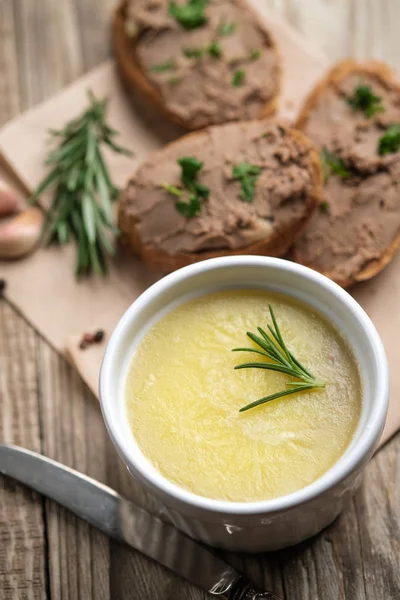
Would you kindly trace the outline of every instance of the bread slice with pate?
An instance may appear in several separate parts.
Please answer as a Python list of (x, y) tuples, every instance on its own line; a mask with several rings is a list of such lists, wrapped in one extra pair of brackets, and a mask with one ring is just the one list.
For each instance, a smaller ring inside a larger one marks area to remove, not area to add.
[(306, 102), (297, 120), (297, 127), (311, 139), (319, 151), (325, 174), (324, 198), (310, 220), (302, 235), (298, 238), (292, 251), (293, 260), (320, 271), (344, 287), (371, 278), (388, 264), (400, 245), (400, 85), (387, 65), (376, 62), (360, 63), (348, 60), (339, 64), (317, 85)]
[(322, 184), (322, 170), (318, 155), (310, 141), (299, 131), (269, 120), (257, 120), (211, 127), (185, 136), (152, 154), (140, 165), (122, 193), (119, 210), (119, 226), (124, 244), (151, 266), (166, 272), (211, 257), (239, 254), (252, 254), (283, 256), (303, 229), (316, 206), (321, 202)]
[(139, 91), (148, 100), (175, 122), (188, 129), (196, 129), (229, 121), (248, 120), (268, 116), (275, 111), (280, 88), (281, 74), (279, 55), (273, 38), (253, 10), (244, 0), (185, 0), (176, 2), (167, 0), (124, 0), (115, 11), (113, 22), (113, 44), (118, 67), (126, 86), (134, 92)]

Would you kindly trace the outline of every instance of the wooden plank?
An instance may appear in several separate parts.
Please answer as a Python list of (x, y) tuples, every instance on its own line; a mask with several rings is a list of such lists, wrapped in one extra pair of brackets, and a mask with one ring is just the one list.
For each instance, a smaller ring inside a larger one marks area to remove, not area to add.
[[(0, 598), (7, 600), (15, 600), (22, 598), (29, 600), (46, 599), (46, 582), (45, 571), (46, 543), (43, 525), (43, 501), (38, 495), (9, 479), (0, 476)], [(35, 333), (4, 300), (0, 300), (0, 439), (5, 442), (18, 444), (40, 452), (40, 440), (38, 398), (36, 382), (36, 358)]]
[(0, 101), (0, 126), (4, 123), (18, 112), (20, 108), (18, 70), (18, 63), (15, 49), (16, 45), (16, 39), (15, 22), (12, 1), (6, 0), (0, 2)]
[(85, 69), (85, 71), (95, 66), (110, 55), (111, 51), (111, 15), (116, 5), (115, 0), (86, 0), (83, 2), (80, 0), (75, 0), (78, 18), (79, 35)]
[[(11, 600), (19, 598), (40, 600), (47, 598), (45, 562), (46, 558), (46, 541), (43, 523), (43, 501), (38, 495), (11, 480), (0, 477), (0, 599)], [(36, 358), (35, 333), (5, 301), (0, 298), (0, 439), (40, 451), (39, 411), (36, 378)], [(18, 112), (20, 105), (18, 66), (16, 54), (16, 40), (15, 21), (12, 1), (0, 1), (0, 123), (4, 122)]]
[[(107, 456), (110, 446), (97, 403), (73, 369), (43, 340), (39, 337), (38, 346), (37, 366), (40, 385), (44, 454), (102, 481), (106, 480)], [(72, 600), (79, 598), (95, 598), (101, 600), (109, 598), (108, 570), (109, 566), (109, 541), (102, 534), (51, 501), (46, 501), (46, 510), (48, 533), (50, 586), (51, 597)]]
[(77, 17), (72, 0), (64, 0), (58, 3), (51, 0), (13, 0), (15, 16), (16, 50), (20, 75), (21, 108), (25, 109), (37, 103), (50, 96), (76, 78), (83, 72), (83, 68), (78, 31)]

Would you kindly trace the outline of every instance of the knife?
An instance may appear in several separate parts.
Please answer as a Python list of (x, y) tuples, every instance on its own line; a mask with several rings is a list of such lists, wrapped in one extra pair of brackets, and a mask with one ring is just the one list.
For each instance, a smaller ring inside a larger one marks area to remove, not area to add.
[(59, 503), (109, 536), (132, 547), (178, 574), (185, 579), (222, 600), (283, 600), (272, 593), (257, 589), (246, 576), (238, 572), (205, 547), (158, 518), (141, 509), (105, 485), (55, 461), (21, 447), (0, 443), (0, 473), (13, 478)]

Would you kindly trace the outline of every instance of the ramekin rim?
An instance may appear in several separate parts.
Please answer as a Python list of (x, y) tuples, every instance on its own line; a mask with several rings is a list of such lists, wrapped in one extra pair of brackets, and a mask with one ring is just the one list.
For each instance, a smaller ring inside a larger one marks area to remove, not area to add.
[[(355, 299), (345, 290), (323, 275), (305, 266), (279, 258), (259, 256), (235, 256), (214, 258), (190, 265), (169, 274), (156, 282), (143, 292), (128, 308), (116, 326), (108, 342), (101, 366), (99, 382), (100, 402), (104, 420), (111, 438), (124, 462), (134, 471), (138, 473), (140, 479), (146, 482), (156, 495), (169, 496), (182, 506), (192, 507), (214, 513), (235, 515), (271, 514), (295, 507), (320, 495), (345, 479), (371, 454), (378, 441), (384, 426), (388, 407), (389, 387), (389, 377), (387, 360), (382, 341), (372, 321)], [(373, 347), (378, 376), (376, 399), (366, 424), (355, 446), (345, 453), (346, 463), (342, 465), (343, 456), (323, 475), (307, 486), (287, 495), (272, 499), (253, 502), (235, 502), (212, 499), (195, 494), (170, 481), (160, 473), (150, 474), (146, 472), (147, 460), (144, 456), (142, 464), (129, 454), (129, 444), (122, 441), (121, 433), (116, 426), (112, 413), (112, 396), (105, 394), (113, 357), (117, 350), (119, 341), (129, 323), (141, 306), (167, 288), (175, 285), (188, 276), (193, 276), (208, 268), (240, 266), (266, 266), (294, 272), (322, 286), (330, 293), (341, 300), (366, 331), (366, 336)]]

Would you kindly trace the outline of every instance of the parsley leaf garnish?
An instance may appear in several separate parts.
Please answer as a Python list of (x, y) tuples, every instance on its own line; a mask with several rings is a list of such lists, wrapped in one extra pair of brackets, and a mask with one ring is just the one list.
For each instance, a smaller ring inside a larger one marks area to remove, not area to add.
[(254, 49), (250, 52), (249, 56), (249, 60), (254, 61), (259, 59), (261, 55), (261, 51), (258, 49)]
[(241, 186), (240, 197), (244, 202), (251, 203), (253, 202), (255, 194), (255, 189), (256, 183), (261, 171), (261, 167), (244, 162), (243, 162), (233, 166), (232, 171), (232, 175), (233, 179), (241, 180)]
[(320, 152), (320, 157), (323, 169), (324, 177), (325, 181), (327, 181), (330, 175), (334, 173), (343, 179), (345, 179), (349, 177), (351, 173), (346, 167), (343, 160), (334, 153), (325, 148)]
[(238, 69), (233, 73), (232, 78), (232, 82), (231, 80), (232, 86), (236, 87), (240, 86), (244, 83), (245, 77), (245, 70), (243, 69)]
[(383, 136), (379, 140), (378, 147), (378, 151), (379, 155), (384, 155), (396, 152), (400, 149), (400, 126), (397, 124), (392, 124), (387, 130)]
[(201, 58), (204, 54), (205, 52), (205, 48), (189, 48), (187, 47), (183, 49), (183, 54), (188, 58)]
[(222, 49), (221, 45), (218, 41), (214, 40), (210, 44), (207, 49), (208, 53), (212, 56), (216, 58), (218, 58), (222, 56)]
[(207, 46), (202, 48), (189, 48), (187, 47), (183, 49), (183, 54), (188, 58), (194, 58), (199, 59), (203, 57), (207, 52), (211, 56), (219, 59), (222, 55), (222, 49), (221, 45), (218, 41), (214, 40)]
[[(175, 202), (175, 206), (178, 212), (187, 218), (192, 218), (201, 212), (201, 199), (209, 197), (209, 188), (197, 181), (197, 176), (199, 172), (205, 164), (194, 157), (183, 157), (177, 161), (181, 168), (181, 181), (183, 185), (189, 193), (189, 202), (179, 201)], [(164, 184), (163, 187), (171, 194), (181, 198), (185, 191), (169, 184)]]
[(170, 76), (172, 77), (168, 78), (167, 83), (171, 85), (175, 85), (181, 82), (182, 78), (177, 76)]
[(182, 170), (181, 175), (181, 181), (186, 187), (194, 182), (198, 172), (202, 169), (204, 163), (200, 161), (194, 157), (182, 157), (177, 161), (180, 166)]
[(208, 19), (204, 12), (208, 4), (208, 0), (186, 0), (186, 4), (178, 4), (173, 1), (169, 3), (169, 15), (173, 17), (184, 29), (191, 30), (205, 25), (208, 21)]
[(172, 70), (175, 68), (175, 62), (173, 59), (169, 59), (163, 63), (156, 64), (151, 67), (151, 71), (158, 73), (160, 73)]
[(168, 184), (163, 184), (163, 186), (162, 187), (171, 194), (177, 196), (177, 197), (181, 197), (183, 193), (183, 191), (175, 186)]
[(218, 30), (219, 35), (223, 37), (227, 37), (231, 35), (235, 32), (236, 28), (236, 23), (234, 22), (222, 22), (219, 27)]
[(187, 218), (191, 218), (195, 216), (201, 212), (201, 203), (200, 198), (193, 194), (190, 194), (189, 198), (189, 202), (185, 202), (179, 201), (174, 204), (178, 212)]
[(319, 208), (322, 213), (327, 214), (329, 213), (329, 205), (327, 201), (323, 201), (319, 204)]
[(374, 94), (371, 87), (368, 85), (360, 85), (354, 89), (353, 95), (347, 99), (348, 103), (353, 109), (363, 111), (366, 117), (370, 118), (376, 114), (385, 111), (385, 109), (382, 103), (382, 98)]

